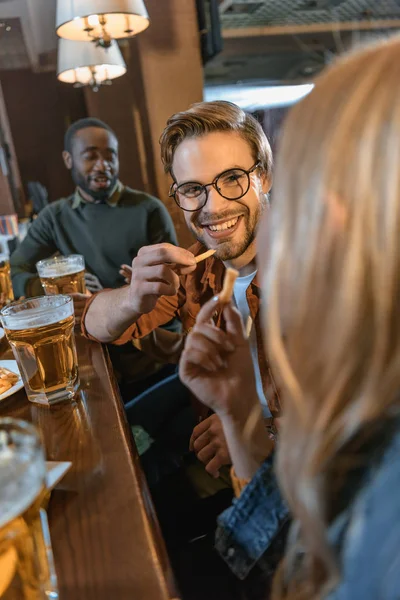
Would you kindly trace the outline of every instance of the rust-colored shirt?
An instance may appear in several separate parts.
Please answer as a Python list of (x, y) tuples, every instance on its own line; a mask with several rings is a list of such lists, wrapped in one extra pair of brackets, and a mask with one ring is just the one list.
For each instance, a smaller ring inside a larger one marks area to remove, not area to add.
[[(148, 314), (143, 315), (122, 334), (115, 344), (123, 344), (133, 339), (143, 338), (158, 327), (170, 321), (176, 315), (182, 323), (184, 334), (188, 334), (193, 327), (201, 306), (222, 290), (225, 267), (222, 261), (213, 256), (198, 264), (196, 270), (189, 274), (181, 276), (180, 288), (176, 295), (170, 297), (164, 296), (159, 299), (154, 309)], [(269, 364), (264, 352), (260, 324), (260, 289), (256, 275), (246, 292), (251, 317), (252, 317), (256, 333), (258, 359), (264, 391), (272, 416), (277, 417), (280, 413), (280, 401), (278, 392), (270, 370)], [(189, 249), (195, 256), (203, 252), (207, 249), (198, 242)], [(87, 304), (82, 320), (83, 332), (87, 337), (92, 337), (85, 331), (84, 322), (86, 313), (95, 296), (93, 296)], [(217, 326), (221, 325), (221, 317), (218, 317)]]

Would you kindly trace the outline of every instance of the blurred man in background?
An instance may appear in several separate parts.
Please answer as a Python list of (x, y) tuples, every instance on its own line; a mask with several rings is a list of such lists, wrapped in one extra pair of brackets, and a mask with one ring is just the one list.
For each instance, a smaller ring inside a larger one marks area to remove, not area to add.
[[(12, 280), (15, 296), (34, 296), (44, 294), (36, 270), (36, 262), (58, 253), (62, 255), (79, 254), (84, 256), (86, 267), (86, 287), (91, 293), (106, 288), (117, 288), (125, 285), (124, 276), (119, 272), (123, 263), (131, 264), (141, 247), (163, 242), (177, 244), (173, 222), (161, 201), (143, 192), (131, 189), (119, 180), (118, 139), (110, 127), (99, 119), (87, 118), (73, 123), (65, 133), (63, 160), (76, 186), (74, 194), (51, 203), (43, 209), (30, 227), (25, 238), (10, 259)], [(124, 374), (125, 383), (153, 374), (161, 366), (137, 351), (130, 343), (121, 348), (111, 350), (114, 365), (119, 374)], [(84, 295), (74, 294), (76, 316), (81, 315), (87, 299)]]

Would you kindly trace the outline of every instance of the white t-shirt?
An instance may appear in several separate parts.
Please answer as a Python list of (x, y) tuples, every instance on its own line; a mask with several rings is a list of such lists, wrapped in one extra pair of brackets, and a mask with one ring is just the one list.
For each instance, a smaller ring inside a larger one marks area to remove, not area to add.
[[(236, 305), (242, 317), (245, 328), (247, 324), (250, 315), (250, 311), (247, 300), (246, 293), (247, 289), (251, 283), (255, 276), (257, 271), (254, 272), (246, 276), (237, 278), (234, 285), (233, 293)], [(258, 396), (263, 409), (263, 413), (266, 418), (272, 416), (264, 393), (258, 359), (257, 341), (254, 323), (251, 328), (249, 339), (253, 363), (255, 375)]]

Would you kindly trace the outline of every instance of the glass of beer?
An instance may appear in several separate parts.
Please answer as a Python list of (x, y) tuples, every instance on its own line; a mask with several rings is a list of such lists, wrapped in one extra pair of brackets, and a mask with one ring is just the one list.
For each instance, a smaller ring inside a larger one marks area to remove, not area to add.
[(36, 266), (40, 279), (46, 295), (62, 294), (79, 293), (86, 294), (85, 275), (85, 263), (83, 255), (59, 256), (39, 261)]
[(46, 600), (58, 598), (57, 581), (55, 572), (46, 512), (43, 506), (46, 502), (48, 494), (45, 483), (46, 468), (44, 454), (35, 428), (26, 422), (9, 418), (0, 418), (0, 599), (5, 600)]
[(65, 295), (33, 297), (21, 302), (15, 302), (3, 308), (0, 315), (3, 326), (19, 367), (29, 401), (41, 404), (50, 405), (60, 401), (73, 398), (79, 384), (74, 329), (74, 309), (72, 297)]
[(4, 254), (0, 254), (0, 307), (1, 307), (14, 300), (14, 296), (11, 279), (9, 257)]

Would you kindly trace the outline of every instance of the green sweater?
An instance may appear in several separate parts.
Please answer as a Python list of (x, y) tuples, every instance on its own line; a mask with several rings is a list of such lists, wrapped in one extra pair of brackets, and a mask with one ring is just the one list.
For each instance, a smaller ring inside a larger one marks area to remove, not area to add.
[(123, 278), (119, 273), (121, 264), (130, 264), (142, 246), (164, 242), (177, 244), (176, 234), (171, 217), (161, 201), (142, 192), (122, 186), (107, 204), (93, 204), (85, 202), (77, 192), (68, 198), (53, 202), (44, 209), (30, 227), (26, 237), (10, 258), (12, 280), (15, 296), (18, 297), (39, 289), (33, 280), (37, 278), (35, 263), (58, 252), (63, 255), (80, 254), (84, 256), (87, 271), (96, 275), (104, 287), (116, 288), (125, 284)]

